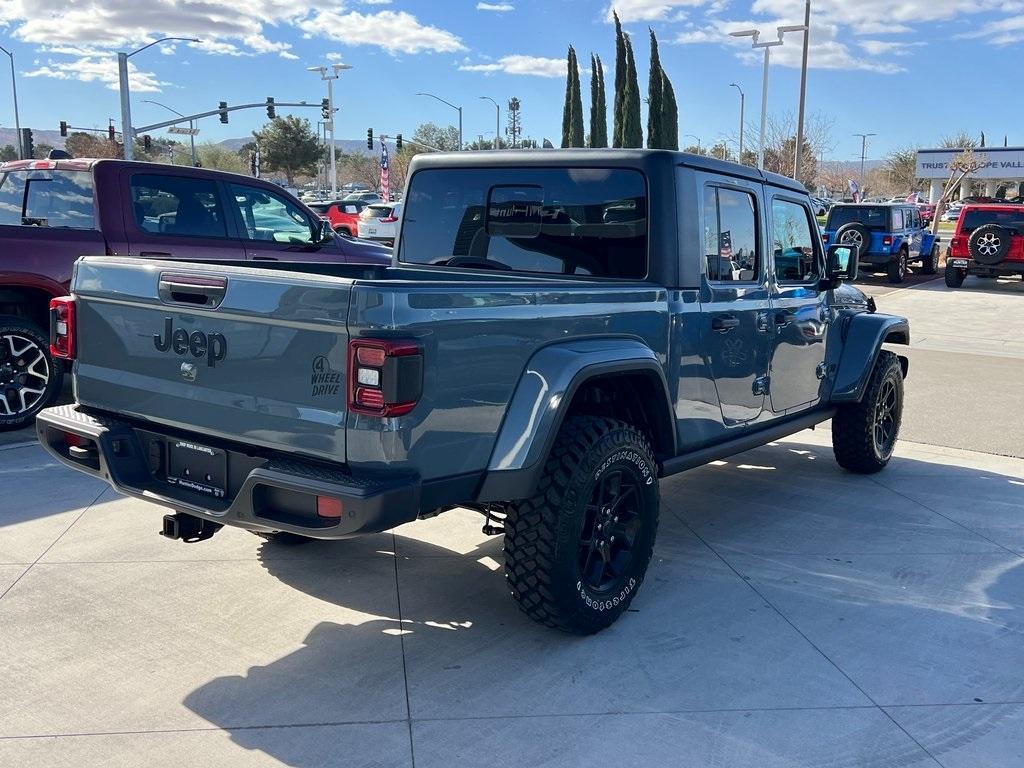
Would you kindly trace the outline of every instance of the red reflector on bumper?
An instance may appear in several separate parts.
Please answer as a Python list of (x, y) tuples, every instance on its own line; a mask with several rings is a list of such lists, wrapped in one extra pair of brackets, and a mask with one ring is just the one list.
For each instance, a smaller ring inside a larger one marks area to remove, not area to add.
[(343, 505), (341, 500), (337, 498), (317, 496), (317, 516), (324, 518), (341, 518), (343, 511)]

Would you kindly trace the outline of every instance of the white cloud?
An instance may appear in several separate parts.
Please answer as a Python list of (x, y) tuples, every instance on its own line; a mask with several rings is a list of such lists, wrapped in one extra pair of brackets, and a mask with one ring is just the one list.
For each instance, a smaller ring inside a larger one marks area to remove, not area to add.
[(392, 54), (430, 52), (452, 52), (466, 50), (460, 38), (448, 31), (434, 26), (423, 24), (413, 15), (404, 11), (383, 11), (367, 14), (354, 11), (342, 12), (335, 10), (317, 10), (314, 14), (301, 20), (298, 26), (308, 34), (331, 38), (348, 45), (368, 45), (377, 46)]
[(859, 40), (858, 45), (868, 54), (874, 56), (908, 56), (913, 49), (927, 44), (920, 41), (915, 42), (903, 41), (882, 41), (881, 40)]
[[(813, 5), (812, 26), (819, 22), (848, 27), (858, 34), (880, 34), (888, 32), (895, 33), (905, 31), (913, 25), (922, 23), (958, 19), (980, 12), (995, 10), (998, 3), (993, 0), (898, 0), (860, 0), (853, 2), (846, 0), (817, 0)], [(758, 15), (790, 19), (802, 24), (804, 9), (804, 0), (754, 0), (751, 11)]]
[(990, 22), (971, 32), (960, 35), (961, 38), (974, 39), (981, 39), (993, 45), (1002, 46), (1020, 43), (1024, 37), (1024, 15), (1008, 17), (1000, 20)]
[(524, 75), (553, 78), (565, 76), (567, 71), (567, 61), (563, 58), (550, 58), (522, 55), (508, 55), (500, 58), (494, 62), (477, 64), (465, 63), (459, 65), (459, 69), (463, 71), (478, 72), (489, 74), (500, 72), (513, 75)]
[(476, 9), (482, 11), (489, 11), (502, 13), (505, 12), (509, 12), (514, 10), (514, 6), (509, 3), (498, 3), (478, 2), (476, 5)]
[(613, 0), (605, 9), (605, 21), (613, 21), (613, 12), (617, 12), (621, 22), (649, 21), (664, 20), (676, 9), (684, 7), (698, 7), (706, 4), (707, 0)]
[[(116, 59), (110, 56), (99, 58), (85, 57), (70, 61), (59, 61), (49, 60), (44, 64), (37, 63), (36, 68), (22, 73), (24, 77), (46, 77), (61, 80), (70, 80), (82, 82), (98, 82), (113, 90), (119, 90), (119, 78)], [(162, 88), (171, 84), (159, 80), (154, 73), (140, 70), (133, 63), (129, 61), (129, 86), (134, 93), (160, 92)]]

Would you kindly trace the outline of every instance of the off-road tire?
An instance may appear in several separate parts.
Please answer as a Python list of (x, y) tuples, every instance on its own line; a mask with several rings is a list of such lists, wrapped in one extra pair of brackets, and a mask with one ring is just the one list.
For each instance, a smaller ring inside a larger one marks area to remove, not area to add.
[(940, 253), (938, 246), (934, 245), (929, 255), (922, 259), (922, 273), (928, 275), (937, 275)]
[[(861, 402), (840, 404), (832, 423), (832, 436), (834, 455), (840, 466), (852, 472), (863, 474), (872, 474), (884, 468), (889, 461), (898, 438), (903, 406), (903, 379), (902, 368), (898, 358), (894, 353), (883, 350), (879, 354)], [(894, 387), (896, 400), (893, 417), (891, 442), (880, 446), (876, 431), (879, 403), (886, 395), (890, 386)]]
[(966, 276), (966, 270), (955, 267), (948, 262), (945, 267), (944, 277), (946, 286), (952, 288), (959, 288), (962, 286)]
[[(507, 583), (517, 604), (529, 617), (545, 625), (578, 635), (592, 634), (612, 624), (627, 609), (641, 585), (652, 555), (658, 522), (659, 496), (656, 464), (647, 438), (631, 424), (613, 419), (578, 415), (569, 418), (560, 430), (533, 497), (510, 506), (506, 521), (504, 545)], [(625, 567), (612, 583), (598, 591), (588, 585), (581, 562), (585, 526), (592, 540), (598, 537), (595, 526), (603, 500), (599, 495), (596, 507), (590, 502), (605, 489), (602, 480), (619, 476), (619, 488), (633, 486), (639, 526)]]
[[(11, 316), (0, 316), (0, 374), (0, 391), (10, 406), (6, 409), (0, 400), (0, 431), (16, 430), (32, 424), (38, 412), (51, 405), (60, 396), (63, 379), (63, 369), (61, 363), (53, 359), (49, 350), (49, 336), (34, 323), (23, 318)], [(30, 373), (29, 369), (41, 373), (45, 371), (47, 378), (41, 394), (26, 395), (29, 408), (22, 409), (21, 395), (16, 392), (26, 385), (32, 389), (40, 388), (41, 379)], [(17, 374), (18, 383), (12, 383), (9, 390), (3, 388), (8, 373)], [(38, 356), (41, 352), (42, 356), (34, 366), (28, 359), (30, 354)], [(21, 350), (31, 343), (31, 348), (20, 355), (13, 355), (12, 352)], [(9, 339), (16, 339), (12, 348)], [(13, 414), (6, 412), (13, 409)]]
[(977, 228), (973, 231), (968, 239), (968, 250), (970, 255), (977, 263), (988, 266), (994, 266), (1000, 264), (1006, 257), (1011, 247), (1012, 233), (1006, 228), (996, 224), (988, 224)]
[(886, 266), (887, 278), (889, 283), (895, 284), (899, 284), (904, 282), (907, 271), (908, 252), (902, 248), (896, 256), (894, 260), (890, 260)]

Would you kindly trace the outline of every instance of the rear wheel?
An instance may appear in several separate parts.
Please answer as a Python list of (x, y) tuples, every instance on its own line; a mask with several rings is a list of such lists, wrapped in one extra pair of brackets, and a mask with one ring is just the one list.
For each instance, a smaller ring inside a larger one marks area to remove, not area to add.
[(952, 264), (947, 263), (945, 267), (944, 277), (946, 286), (952, 288), (958, 288), (962, 286), (967, 273), (964, 269), (954, 267)]
[(896, 284), (903, 283), (907, 272), (907, 265), (908, 255), (906, 250), (900, 250), (897, 256), (887, 264), (887, 272), (888, 282)]
[(38, 412), (53, 403), (60, 394), (63, 375), (61, 367), (51, 358), (49, 350), (49, 339), (37, 325), (21, 318), (4, 316), (0, 321), (0, 431), (19, 429), (31, 424)]
[(879, 355), (861, 402), (841, 404), (833, 420), (832, 431), (834, 455), (839, 465), (852, 472), (867, 474), (878, 472), (888, 464), (895, 447), (901, 422), (903, 402), (903, 382), (902, 369), (898, 358), (894, 353), (883, 350)]
[(576, 634), (592, 634), (612, 624), (626, 610), (643, 581), (653, 551), (660, 504), (656, 465), (647, 438), (633, 426), (618, 420), (588, 416), (574, 416), (563, 426), (545, 466), (535, 497), (511, 506), (505, 524), (506, 577), (515, 601), (526, 614), (540, 623)]

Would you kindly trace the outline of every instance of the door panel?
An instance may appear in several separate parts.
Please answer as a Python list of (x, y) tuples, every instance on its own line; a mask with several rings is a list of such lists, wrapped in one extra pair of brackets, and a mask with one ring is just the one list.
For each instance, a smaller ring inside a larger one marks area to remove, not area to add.
[(772, 277), (770, 322), (772, 326), (773, 342), (770, 371), (770, 397), (772, 410), (777, 414), (811, 407), (819, 402), (825, 373), (824, 365), (828, 324), (831, 318), (825, 301), (826, 293), (818, 290), (824, 262), (815, 222), (805, 202), (778, 195), (771, 198)]

